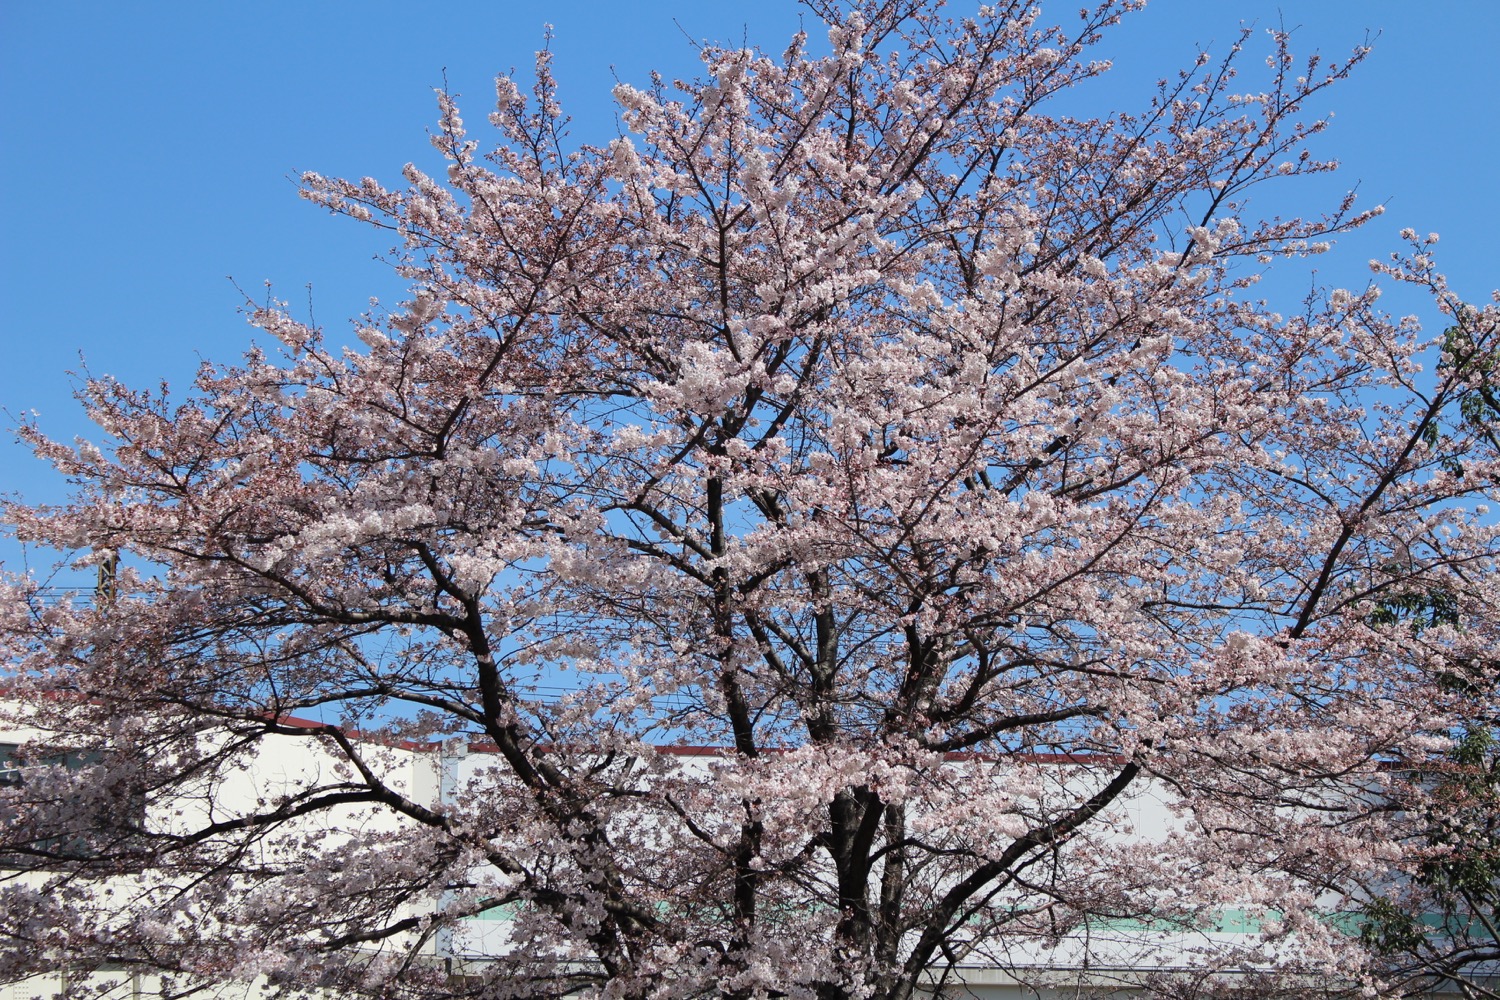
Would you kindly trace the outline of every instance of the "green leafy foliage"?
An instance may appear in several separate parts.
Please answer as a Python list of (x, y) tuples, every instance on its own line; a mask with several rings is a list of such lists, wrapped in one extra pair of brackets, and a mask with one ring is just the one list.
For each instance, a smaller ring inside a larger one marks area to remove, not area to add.
[[(1494, 446), (1500, 446), (1496, 433), (1496, 421), (1500, 416), (1500, 394), (1496, 387), (1497, 362), (1493, 351), (1486, 351), (1476, 339), (1472, 329), (1461, 312), (1460, 322), (1444, 330), (1439, 369), (1457, 373), (1466, 379), (1468, 386), (1457, 394), (1458, 427), (1482, 438)], [(1444, 437), (1438, 421), (1431, 421), (1423, 428), (1423, 439), (1430, 449), (1437, 450), (1445, 446)], [(1455, 475), (1462, 477), (1465, 469), (1456, 450), (1443, 458), (1443, 466)]]

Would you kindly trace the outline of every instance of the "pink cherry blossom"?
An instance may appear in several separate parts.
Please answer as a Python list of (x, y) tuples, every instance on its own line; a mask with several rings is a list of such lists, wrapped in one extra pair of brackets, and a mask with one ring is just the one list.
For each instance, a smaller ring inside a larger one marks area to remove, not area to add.
[[(1333, 167), (1306, 152), (1324, 123), (1307, 104), (1360, 61), (1297, 65), (1277, 32), (1265, 90), (1238, 92), (1232, 62), (1199, 61), (1139, 113), (1076, 120), (1056, 100), (1109, 68), (1094, 48), (1135, 0), (1106, 1), (1059, 29), (1018, 3), (951, 18), (934, 3), (815, 3), (828, 43), (800, 36), (782, 53), (708, 47), (702, 80), (616, 87), (623, 133), (587, 147), (568, 138), (546, 52), (530, 89), (502, 77), (484, 154), (444, 94), (435, 141), (449, 162), (444, 177), (405, 167), (402, 185), (303, 176), (311, 201), (398, 234), (409, 300), (364, 318), (349, 346), (272, 305), (251, 318), (281, 349), (204, 369), (180, 397), (92, 379), (80, 391), (101, 440), (71, 446), (21, 431), (77, 488), (63, 507), (4, 507), (21, 541), (121, 562), (107, 597), (53, 602), (24, 576), (4, 584), (5, 730), (17, 732), (27, 778), (0, 791), (0, 847), (22, 873), (0, 882), (0, 974), (121, 968), (170, 977), (174, 990), (231, 980), (376, 996), (909, 998), (967, 966), (1117, 971), (1166, 996), (1222, 987), (1396, 989), (1381, 961), (1332, 918), (1412, 871), (1422, 848), (1411, 765), (1441, 754), (1492, 678), (1497, 624), (1496, 417), (1471, 418), (1497, 380), (1497, 307), (1456, 300), (1416, 235), (1375, 276), (1430, 292), (1450, 336), (1380, 311), (1374, 285), (1276, 307), (1256, 296), (1257, 277), (1379, 214), (1348, 199), (1313, 220), (1255, 216), (1251, 192)], [(1380, 611), (1441, 593), (1454, 617), (1421, 631)]]

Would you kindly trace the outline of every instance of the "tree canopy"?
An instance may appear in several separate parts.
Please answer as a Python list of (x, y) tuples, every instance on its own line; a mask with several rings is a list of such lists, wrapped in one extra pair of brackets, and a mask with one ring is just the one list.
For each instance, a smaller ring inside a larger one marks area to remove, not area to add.
[[(621, 132), (598, 146), (574, 140), (543, 51), (530, 90), (499, 78), (489, 145), (471, 137), (451, 96), (440, 94), (443, 177), (406, 166), (402, 185), (304, 176), (306, 198), (392, 234), (410, 300), (359, 319), (351, 345), (274, 304), (252, 312), (272, 348), (203, 368), (185, 397), (92, 378), (80, 391), (103, 439), (70, 446), (21, 430), (77, 486), (67, 506), (4, 508), (17, 538), (120, 563), (107, 601), (46, 601), (31, 578), (9, 579), (0, 612), (12, 717), (97, 763), (0, 793), (0, 841), (32, 870), (0, 887), (2, 968), (118, 966), (169, 971), (187, 984), (264, 975), (284, 987), (386, 995), (907, 998), (936, 970), (1084, 941), (1096, 922), (1210, 930), (1230, 906), (1253, 913), (1262, 932), (1194, 947), (1191, 990), (1212, 990), (1214, 972), (1382, 990), (1380, 956), (1323, 911), (1354, 911), (1416, 858), (1426, 825), (1388, 806), (1406, 763), (1443, 753), (1495, 661), (1496, 445), (1497, 308), (1460, 302), (1415, 233), (1364, 288), (1327, 290), (1278, 308), (1256, 284), (1376, 214), (1347, 198), (1316, 219), (1257, 215), (1251, 194), (1334, 168), (1306, 148), (1325, 124), (1307, 104), (1358, 62), (1297, 61), (1272, 31), (1266, 85), (1237, 90), (1234, 50), (1169, 78), (1140, 112), (1074, 118), (1068, 96), (1108, 69), (1095, 46), (1137, 2), (1108, 0), (1054, 29), (1027, 2), (949, 13), (917, 0), (812, 1), (820, 28), (777, 51), (707, 47), (701, 80), (616, 87)], [(384, 761), (398, 741), (485, 743), (492, 761), (438, 800), (392, 778)], [(302, 740), (337, 764), (288, 793), (233, 808), (226, 789), (273, 740)], [(511, 947), (463, 976), (431, 960), (433, 943), (469, 917), (507, 911)], [(1380, 282), (1426, 290), (1446, 336), (1379, 311)], [(1152, 839), (1129, 835), (1127, 802), (1146, 794), (1169, 798), (1175, 825)], [(1445, 612), (1414, 632), (1405, 613), (1436, 596)], [(718, 748), (692, 768), (662, 746)]]

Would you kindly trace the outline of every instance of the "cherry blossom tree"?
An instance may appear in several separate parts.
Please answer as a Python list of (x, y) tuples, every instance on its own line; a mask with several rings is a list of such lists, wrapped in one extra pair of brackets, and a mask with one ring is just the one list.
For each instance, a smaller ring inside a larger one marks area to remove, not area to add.
[(1500, 822), (1496, 799), (1497, 772), (1493, 732), (1486, 726), (1476, 725), (1463, 733), (1446, 759), (1428, 762), (1420, 788), (1425, 793), (1402, 803), (1424, 818), (1428, 826), (1406, 852), (1407, 873), (1369, 894), (1363, 905), (1361, 938), (1386, 961), (1388, 975), (1428, 990), (1451, 984), (1463, 997), (1492, 997), (1492, 971), (1500, 957), (1497, 887), (1497, 826)]
[[(701, 81), (616, 87), (621, 132), (599, 147), (572, 138), (543, 51), (531, 92), (499, 79), (487, 152), (441, 93), (441, 177), (407, 166), (402, 186), (304, 176), (306, 198), (393, 235), (410, 300), (361, 319), (349, 346), (276, 304), (252, 311), (269, 344), (235, 365), (205, 365), (185, 398), (92, 378), (80, 391), (103, 440), (69, 445), (21, 431), (77, 488), (67, 506), (5, 508), (18, 538), (120, 566), (102, 600), (46, 602), (30, 578), (11, 578), (1, 608), (11, 720), (40, 734), (17, 753), (88, 755), (3, 791), (3, 849), (24, 872), (0, 888), (4, 971), (102, 967), (162, 971), (181, 989), (234, 978), (378, 995), (907, 998), (963, 965), (1099, 964), (1097, 929), (1137, 927), (1138, 970), (1164, 961), (1151, 928), (1203, 932), (1153, 988), (1205, 996), (1233, 973), (1260, 988), (1383, 989), (1378, 958), (1326, 911), (1356, 910), (1420, 832), (1388, 805), (1402, 762), (1441, 752), (1471, 705), (1447, 677), (1494, 660), (1497, 441), (1469, 412), (1495, 391), (1497, 306), (1463, 304), (1436, 270), (1430, 241), (1410, 232), (1366, 288), (1324, 290), (1280, 312), (1256, 286), (1377, 213), (1345, 200), (1315, 219), (1257, 215), (1252, 196), (1334, 168), (1308, 151), (1323, 93), (1358, 61), (1296, 60), (1272, 31), (1265, 80), (1241, 91), (1233, 51), (1168, 79), (1140, 113), (1076, 118), (1077, 94), (1109, 68), (1092, 53), (1135, 0), (1107, 0), (1057, 29), (1019, 2), (949, 13), (919, 0), (812, 1), (823, 27), (776, 52), (707, 47)], [(240, 802), (222, 791), (286, 743), (330, 764), (294, 787)], [(468, 744), (488, 751), (436, 798), (396, 775), (403, 746), (443, 744), (436, 771)], [(482, 963), (448, 963), (453, 935), (484, 913), (506, 913), (507, 945)], [(1425, 292), (1448, 337), (1379, 311), (1380, 284)], [(1377, 612), (1439, 592), (1454, 614), (1420, 632)], [(1150, 837), (1127, 827), (1143, 795), (1167, 802), (1173, 822)], [(1255, 917), (1257, 934), (1212, 935), (1227, 907)]]

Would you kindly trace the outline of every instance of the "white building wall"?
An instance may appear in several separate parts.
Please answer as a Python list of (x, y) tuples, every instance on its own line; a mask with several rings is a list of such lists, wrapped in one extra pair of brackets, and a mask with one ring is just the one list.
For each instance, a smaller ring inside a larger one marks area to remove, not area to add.
[[(1188, 965), (1187, 957), (1204, 946), (1252, 946), (1259, 938), (1258, 928), (1229, 914), (1221, 931), (1162, 931), (1100, 921), (1090, 926), (1087, 943), (1077, 935), (1054, 946), (1022, 941), (983, 962), (960, 967), (940, 984), (944, 997), (983, 1000), (1059, 1000), (1063, 998), (1144, 996), (1135, 985), (1143, 975)], [(319, 740), (296, 736), (269, 736), (258, 742), (256, 754), (175, 809), (158, 809), (147, 822), (187, 829), (207, 819), (218, 819), (271, 802), (338, 775), (349, 765)], [(445, 799), (472, 793), (496, 761), (491, 753), (360, 741), (360, 752), (393, 786), (424, 805), (442, 808)], [(1165, 788), (1144, 784), (1130, 791), (1104, 820), (1115, 824), (1120, 837), (1146, 844), (1162, 841), (1181, 826)], [(450, 958), (475, 970), (508, 948), (507, 918), (502, 912), (467, 919), (458, 931), (429, 942), (428, 949), (434, 959)], [(384, 809), (360, 806), (336, 810), (305, 821), (325, 836), (325, 846), (332, 847), (353, 829), (395, 829), (402, 820)], [(105, 972), (89, 981), (89, 992), (116, 1000), (161, 996), (165, 985), (159, 977)], [(56, 996), (68, 983), (66, 970), (51, 970), (46, 974), (0, 986), (0, 1000)], [(33, 728), (13, 727), (0, 733), (0, 742), (24, 744), (45, 735)], [(215, 995), (227, 1000), (245, 1000), (260, 991), (255, 985), (227, 984)], [(678, 767), (701, 770), (713, 767), (712, 756), (681, 756)], [(45, 876), (11, 874), (10, 878), (39, 879)]]

